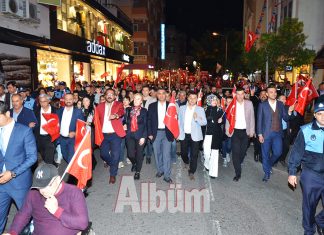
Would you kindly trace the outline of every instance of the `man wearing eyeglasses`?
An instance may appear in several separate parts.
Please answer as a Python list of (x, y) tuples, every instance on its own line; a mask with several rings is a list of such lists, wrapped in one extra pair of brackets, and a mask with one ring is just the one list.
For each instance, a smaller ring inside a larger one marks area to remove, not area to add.
[(32, 217), (33, 219), (34, 228), (33, 235), (58, 235), (73, 235), (86, 229), (89, 221), (87, 208), (85, 199), (82, 191), (75, 186), (62, 182), (57, 169), (54, 165), (44, 163), (36, 168), (33, 178), (33, 183), (31, 189), (28, 193), (23, 206), (15, 216), (9, 230), (10, 232), (4, 234), (16, 235), (20, 233), (29, 222)]

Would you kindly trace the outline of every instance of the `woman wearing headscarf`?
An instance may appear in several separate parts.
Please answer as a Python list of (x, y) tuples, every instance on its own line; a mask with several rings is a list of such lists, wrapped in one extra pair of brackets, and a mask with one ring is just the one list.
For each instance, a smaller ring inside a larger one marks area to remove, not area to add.
[(210, 177), (214, 178), (218, 176), (218, 168), (219, 150), (221, 146), (223, 133), (221, 128), (223, 112), (220, 106), (220, 102), (216, 95), (209, 95), (207, 98), (207, 102), (208, 108), (207, 106), (206, 113), (207, 123), (204, 142), (204, 159), (205, 157), (204, 166), (208, 170)]

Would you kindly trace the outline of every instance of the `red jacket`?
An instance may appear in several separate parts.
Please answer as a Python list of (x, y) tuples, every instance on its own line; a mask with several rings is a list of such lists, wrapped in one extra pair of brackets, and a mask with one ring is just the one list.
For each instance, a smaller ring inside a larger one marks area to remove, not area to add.
[[(112, 106), (111, 109), (111, 115), (117, 114), (119, 118), (111, 120), (111, 123), (114, 130), (116, 134), (120, 137), (124, 137), (126, 134), (122, 124), (122, 118), (124, 114), (124, 108), (122, 103), (117, 101), (114, 101)], [(100, 103), (97, 107), (97, 112), (98, 112), (101, 125), (103, 127), (105, 111), (106, 103)]]

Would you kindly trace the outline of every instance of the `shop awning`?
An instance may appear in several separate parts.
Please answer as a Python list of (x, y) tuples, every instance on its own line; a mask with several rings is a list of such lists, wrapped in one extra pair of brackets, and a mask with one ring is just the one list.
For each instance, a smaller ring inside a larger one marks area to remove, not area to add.
[(149, 64), (127, 64), (129, 65), (125, 65), (124, 70), (126, 69), (129, 70), (154, 70), (154, 66)]

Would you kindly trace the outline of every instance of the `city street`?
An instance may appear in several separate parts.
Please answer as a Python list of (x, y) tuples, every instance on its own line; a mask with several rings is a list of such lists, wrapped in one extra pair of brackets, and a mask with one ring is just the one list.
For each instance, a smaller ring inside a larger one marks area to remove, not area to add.
[[(125, 207), (124, 213), (114, 213), (115, 206), (121, 177), (118, 177), (117, 185), (109, 185), (107, 169), (103, 167), (102, 162), (99, 158), (98, 164), (93, 176), (93, 186), (88, 190), (89, 194), (87, 200), (90, 217), (96, 234), (215, 234), (251, 234), (302, 234), (301, 193), (299, 186), (294, 193), (287, 185), (287, 174), (281, 166), (274, 168), (271, 180), (267, 184), (261, 181), (263, 174), (261, 164), (255, 163), (252, 157), (253, 147), (250, 147), (247, 157), (243, 165), (242, 179), (237, 183), (232, 181), (234, 169), (231, 162), (227, 168), (220, 167), (218, 179), (209, 179), (200, 162), (195, 181), (190, 181), (180, 158), (173, 166), (172, 173), (174, 182), (182, 184), (182, 188), (187, 189), (198, 188), (196, 189), (206, 188), (210, 191), (210, 213), (179, 213), (173, 214), (168, 212), (160, 213), (132, 213), (129, 207)], [(169, 186), (161, 179), (155, 178), (155, 170), (154, 165), (148, 165), (144, 163), (140, 181), (136, 183), (138, 198), (140, 193), (140, 182), (157, 182), (157, 188), (165, 189)], [(131, 175), (129, 164), (120, 170), (118, 175)], [(96, 151), (97, 158), (100, 152)]]
[[(210, 191), (210, 213), (170, 213), (166, 211), (162, 213), (132, 213), (129, 206), (125, 207), (124, 213), (114, 213), (121, 176), (117, 178), (117, 185), (109, 185), (107, 169), (103, 165), (97, 149), (96, 153), (98, 164), (93, 176), (93, 185), (88, 191), (87, 203), (90, 217), (97, 235), (120, 234), (215, 234), (219, 235), (244, 234), (288, 234), (302, 234), (301, 191), (299, 185), (294, 193), (287, 185), (287, 174), (281, 166), (274, 168), (271, 180), (267, 184), (261, 181), (263, 174), (261, 164), (254, 162), (252, 155), (253, 151), (253, 146), (249, 148), (247, 157), (244, 161), (241, 180), (237, 183), (232, 181), (234, 169), (231, 162), (227, 168), (220, 166), (218, 179), (209, 179), (200, 161), (198, 170), (195, 176), (195, 181), (190, 181), (180, 157), (172, 169), (173, 180), (177, 183), (181, 183), (183, 189), (206, 188)], [(140, 181), (135, 183), (137, 188), (138, 197), (140, 198), (140, 182), (157, 182), (157, 188), (167, 189), (168, 185), (160, 178), (155, 178), (154, 160), (150, 166), (144, 163)], [(126, 164), (124, 168), (119, 170), (119, 175), (131, 175), (130, 166)], [(9, 225), (16, 210), (12, 205), (9, 221)]]

